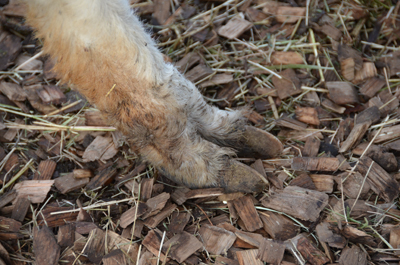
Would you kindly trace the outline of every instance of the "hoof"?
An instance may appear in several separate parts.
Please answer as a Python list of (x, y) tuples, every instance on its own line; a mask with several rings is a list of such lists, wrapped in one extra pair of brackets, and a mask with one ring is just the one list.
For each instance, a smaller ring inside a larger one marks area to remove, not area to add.
[(237, 161), (229, 159), (224, 170), (220, 175), (218, 181), (218, 186), (224, 188), (227, 193), (238, 192), (252, 193), (253, 192), (261, 192), (268, 183), (264, 176), (263, 176), (255, 170), (248, 166)]
[(244, 132), (239, 141), (239, 145), (232, 147), (238, 150), (237, 156), (242, 157), (246, 157), (260, 159), (266, 159), (275, 157), (279, 155), (283, 150), (283, 146), (281, 142), (273, 135), (263, 130), (256, 128), (252, 126), (246, 126)]

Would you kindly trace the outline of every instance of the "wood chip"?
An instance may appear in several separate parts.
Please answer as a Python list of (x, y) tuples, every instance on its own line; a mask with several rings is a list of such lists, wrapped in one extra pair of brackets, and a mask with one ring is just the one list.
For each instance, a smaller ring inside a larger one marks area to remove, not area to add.
[(14, 204), (14, 207), (11, 216), (11, 218), (18, 221), (23, 222), (24, 219), (31, 205), (31, 203), (29, 199), (25, 197), (18, 197)]
[(2, 81), (1, 83), (0, 81), (0, 91), (10, 99), (10, 100), (15, 101), (22, 101), (26, 100), (27, 96), (27, 95), (23, 89), (19, 85), (12, 83)]
[(382, 90), (378, 95), (379, 99), (382, 101), (383, 105), (384, 106), (379, 106), (381, 114), (381, 116), (385, 116), (389, 114), (394, 110), (398, 108), (399, 104), (399, 99), (388, 90)]
[(373, 191), (380, 196), (387, 202), (391, 202), (399, 196), (400, 190), (400, 186), (398, 182), (391, 176), (381, 167), (377, 163), (373, 163), (373, 160), (366, 156), (360, 159), (360, 162), (357, 167), (358, 171), (365, 176), (368, 172), (367, 180), (369, 183)]
[(116, 168), (115, 168), (110, 167), (103, 170), (98, 174), (90, 180), (90, 181), (86, 186), (86, 188), (90, 190), (94, 190), (102, 187), (110, 183), (114, 177), (117, 172)]
[(43, 66), (43, 62), (37, 59), (33, 59), (32, 61), (32, 57), (27, 55), (21, 54), (16, 59), (15, 63), (20, 70), (29, 70), (27, 71), (34, 70), (42, 70)]
[(297, 249), (308, 262), (313, 265), (322, 265), (328, 262), (329, 262), (329, 260), (326, 255), (312, 244), (310, 240), (304, 237), (301, 237), (298, 241), (297, 245)]
[(19, 159), (18, 155), (14, 154), (12, 154), (6, 162), (4, 166), (5, 170), (8, 171), (12, 170), (15, 166), (16, 168), (20, 162), (19, 163)]
[(13, 201), (17, 196), (17, 193), (14, 189), (4, 194), (0, 197), (0, 209), (2, 208)]
[(150, 199), (146, 202), (146, 206), (148, 207), (148, 211), (147, 212), (142, 218), (145, 219), (158, 213), (163, 209), (170, 197), (170, 194), (165, 192), (162, 193)]
[(157, 257), (150, 252), (148, 251), (144, 251), (140, 258), (138, 263), (136, 264), (139, 265), (157, 265)]
[(277, 90), (278, 95), (280, 99), (285, 99), (294, 95), (297, 95), (302, 93), (301, 86), (301, 82), (296, 75), (295, 71), (292, 69), (286, 69), (280, 73), (281, 79), (275, 76), (272, 77), (272, 81), (274, 85)]
[(253, 24), (244, 19), (239, 16), (236, 16), (229, 20), (229, 22), (218, 30), (218, 34), (228, 39), (232, 39), (240, 37), (246, 30), (250, 29), (253, 25)]
[(280, 264), (283, 259), (285, 250), (285, 245), (281, 243), (270, 240), (264, 239), (261, 244), (259, 250), (258, 257), (261, 261), (266, 262), (269, 264), (277, 265)]
[(349, 58), (352, 58), (354, 61), (354, 66), (356, 70), (358, 70), (362, 69), (363, 63), (361, 52), (358, 51), (352, 48), (345, 44), (339, 44), (338, 49), (338, 58), (340, 62)]
[(98, 160), (106, 160), (111, 158), (117, 153), (117, 149), (116, 149), (111, 137), (109, 137), (97, 136), (93, 141), (86, 149), (82, 157), (85, 162), (93, 161)]
[(96, 264), (100, 264), (100, 263), (102, 259), (105, 254), (106, 238), (106, 232), (98, 228), (97, 228), (95, 229), (94, 229), (90, 232), (89, 239), (85, 248), (84, 249), (84, 253), (88, 258), (90, 261)]
[(37, 90), (39, 90), (43, 88), (43, 86), (41, 85), (33, 85), (31, 86), (24, 86), (24, 91), (26, 94), (30, 104), (32, 105), (32, 107), (41, 113), (47, 114), (53, 112), (57, 110), (57, 108), (51, 105), (47, 105), (43, 103), (37, 92)]
[[(356, 199), (359, 195), (361, 199), (362, 198), (367, 195), (371, 187), (368, 181), (364, 181), (364, 177), (358, 172), (353, 172), (350, 176), (349, 173), (343, 173), (337, 176), (341, 178), (340, 179), (339, 181), (344, 181), (342, 185), (343, 185), (343, 192), (348, 198)], [(341, 190), (341, 186), (339, 182), (338, 189)]]
[(11, 264), (12, 264), (9, 253), (8, 252), (0, 242), (0, 259), (2, 263), (3, 261), (2, 265)]
[(117, 249), (121, 249), (124, 253), (128, 259), (136, 261), (138, 257), (139, 247), (138, 243), (133, 243), (129, 238), (129, 240), (124, 238), (118, 234), (112, 231), (107, 231), (106, 237), (107, 239), (106, 245), (108, 249), (108, 251), (112, 251)]
[(326, 23), (317, 29), (315, 30), (317, 30), (328, 36), (334, 40), (337, 41), (339, 41), (343, 34), (342, 33), (339, 29), (329, 23)]
[(338, 82), (326, 82), (326, 86), (329, 91), (329, 96), (331, 100), (335, 103), (339, 105), (352, 104), (358, 103), (359, 102), (357, 94), (357, 92), (353, 86), (346, 82), (336, 81)]
[(284, 52), (276, 51), (271, 54), (271, 61), (272, 65), (280, 65), (299, 64), (304, 64), (304, 62), (303, 58), (300, 54), (296, 52), (290, 51)]
[[(400, 125), (394, 125), (396, 126), (387, 127), (383, 128), (375, 139), (374, 143), (379, 143), (394, 139), (400, 137)], [(378, 133), (378, 131), (374, 131), (370, 134), (369, 134), (368, 138), (371, 139)]]
[(142, 244), (144, 246), (154, 255), (157, 257), (159, 256), (161, 261), (165, 259), (165, 255), (161, 252), (161, 254), (159, 250), (160, 250), (161, 241), (162, 237), (156, 232), (154, 230), (150, 230), (147, 234), (147, 236), (143, 239)]
[(148, 227), (150, 228), (154, 228), (157, 226), (174, 211), (177, 207), (175, 204), (171, 204), (167, 206), (161, 211), (159, 213), (144, 220), (144, 224)]
[(160, 24), (158, 25), (163, 25), (170, 16), (170, 8), (171, 2), (167, 0), (155, 0), (154, 3), (154, 11), (153, 16), (157, 21)]
[(347, 247), (343, 250), (341, 255), (339, 259), (339, 264), (342, 265), (352, 264), (353, 265), (362, 265), (367, 264), (367, 253), (366, 253), (360, 249), (357, 245), (353, 245), (351, 248)]
[(73, 224), (65, 224), (67, 225), (60, 226), (58, 231), (57, 238), (57, 242), (59, 246), (64, 247), (70, 247), (74, 245), (75, 239), (75, 225)]
[(56, 79), (57, 75), (53, 70), (55, 64), (55, 60), (49, 57), (44, 61), (43, 70), (43, 74), (45, 79), (48, 80)]
[(22, 181), (17, 183), (14, 187), (14, 189), (18, 193), (17, 197), (22, 197), (29, 198), (32, 204), (33, 203), (40, 203), (44, 202), (50, 189), (54, 182), (54, 180), (25, 180), (27, 181)]
[(120, 218), (120, 225), (123, 229), (124, 228), (128, 227), (128, 225), (132, 224), (136, 219), (146, 213), (149, 209), (147, 205), (139, 202), (138, 205), (139, 206), (135, 206), (128, 210), (123, 213)]
[(9, 67), (11, 63), (15, 60), (16, 56), (20, 53), (22, 46), (21, 39), (15, 35), (14, 34), (10, 34), (4, 31), (0, 31), (0, 51), (4, 51), (0, 53), (0, 71), (2, 71)]
[(246, 230), (252, 232), (258, 229), (263, 227), (263, 224), (254, 206), (253, 200), (252, 200), (250, 196), (245, 196), (240, 198), (239, 198), (232, 201), (237, 212), (241, 219), (244, 223)]
[(47, 226), (43, 226), (40, 228), (35, 227), (33, 231), (33, 250), (35, 254), (35, 260), (37, 264), (58, 264), (60, 256), (60, 247), (57, 243), (53, 233), (51, 231)]
[(338, 105), (331, 101), (332, 100), (327, 99), (323, 99), (321, 103), (322, 106), (325, 107), (325, 108), (337, 113), (342, 114), (345, 112), (346, 108)]
[(357, 124), (355, 125), (350, 134), (347, 138), (342, 144), (339, 150), (340, 154), (349, 150), (354, 146), (358, 144), (367, 131), (370, 125), (369, 123), (365, 122), (366, 123)]
[(191, 53), (186, 54), (181, 60), (175, 63), (175, 67), (182, 73), (188, 72), (186, 71), (202, 61), (202, 59), (198, 54), (194, 52), (189, 52)]
[(318, 154), (319, 149), (320, 145), (320, 140), (317, 138), (313, 137), (309, 137), (306, 141), (306, 142), (303, 149), (303, 156), (308, 157), (316, 157)]
[(258, 250), (254, 249), (251, 250), (237, 251), (236, 254), (240, 265), (246, 265), (250, 264), (255, 265), (263, 265), (263, 262), (259, 261), (261, 260), (257, 258), (258, 254)]
[(286, 127), (295, 130), (303, 130), (307, 128), (307, 124), (291, 118), (286, 117), (282, 117), (276, 121), (276, 124), (279, 126)]
[[(217, 98), (221, 100), (217, 102), (217, 105), (223, 108), (228, 106), (230, 101), (232, 100), (237, 92), (237, 90), (239, 87), (238, 83), (237, 82), (233, 82), (231, 83), (226, 85), (222, 88), (218, 90), (217, 94)], [(250, 117), (245, 117), (247, 118), (251, 121)], [(253, 113), (252, 111), (251, 115)]]
[(263, 240), (264, 240), (263, 236), (261, 234), (255, 233), (245, 232), (240, 230), (236, 230), (235, 233), (235, 234), (237, 237), (237, 239), (235, 243), (236, 244), (238, 240), (240, 240), (247, 244), (251, 246), (251, 248), (255, 247), (256, 248), (260, 248), (261, 245)]
[[(400, 229), (399, 227), (395, 227), (390, 230), (390, 238), (389, 242), (392, 247), (396, 249), (399, 249), (400, 247)], [(400, 251), (398, 250), (394, 252), (397, 255), (399, 255)]]
[(357, 84), (370, 78), (377, 76), (377, 70), (374, 62), (364, 62), (361, 70), (356, 70), (355, 77), (353, 81), (354, 84)]
[[(71, 210), (73, 209), (69, 207), (45, 207), (38, 216), (37, 221), (39, 225), (43, 225), (45, 224), (49, 227), (56, 227), (64, 225), (68, 222), (75, 222), (78, 215), (78, 212), (67, 212)], [(59, 211), (68, 211), (66, 212), (61, 214), (51, 214)], [(43, 221), (45, 220), (46, 222)]]
[(215, 265), (239, 265), (239, 262), (236, 260), (230, 259), (225, 257), (219, 256), (215, 259)]
[(189, 222), (191, 214), (188, 212), (173, 212), (171, 216), (171, 221), (168, 227), (168, 228), (171, 233), (176, 233), (174, 234), (180, 233), (183, 231), (187, 223)]
[(119, 249), (115, 249), (108, 254), (103, 257), (102, 261), (104, 265), (114, 265), (127, 264), (127, 259), (126, 261), (125, 255), (123, 251)]
[[(131, 225), (124, 229), (121, 235), (122, 236), (130, 240), (133, 238), (133, 239), (141, 238), (144, 225), (143, 221), (139, 219), (137, 219), (135, 223)], [(132, 236), (133, 234), (133, 237)]]
[(337, 158), (323, 157), (314, 158), (310, 157), (295, 157), (294, 159), (293, 157), (292, 168), (294, 170), (299, 170), (316, 171), (320, 171), (331, 172), (336, 171), (339, 167), (340, 163), (338, 159)]
[(89, 169), (74, 169), (73, 172), (73, 177), (76, 179), (83, 179), (93, 177), (93, 172)]
[(351, 58), (347, 58), (340, 61), (341, 71), (341, 72), (343, 76), (346, 80), (350, 81), (354, 80), (355, 76), (355, 63), (354, 59), (350, 57)]
[(55, 187), (63, 194), (66, 194), (71, 191), (79, 189), (83, 187), (89, 183), (89, 179), (88, 178), (78, 179), (75, 178), (73, 173), (70, 173), (66, 175), (55, 179), (54, 182)]
[(210, 78), (210, 79), (200, 83), (199, 86), (199, 88), (204, 88), (212, 86), (215, 86), (223, 84), (227, 84), (233, 81), (233, 75), (229, 74), (217, 74)]
[(313, 181), (309, 175), (305, 173), (303, 173), (301, 174), (291, 181), (290, 181), (289, 185), (292, 186), (296, 186), (312, 190), (316, 190), (316, 187)]
[(217, 255), (222, 255), (220, 254), (226, 255), (228, 250), (233, 244), (236, 239), (236, 235), (233, 233), (224, 229), (214, 226), (206, 225), (202, 225), (199, 231), (200, 236), (204, 246), (207, 251), (212, 254)]
[(299, 230), (290, 219), (279, 214), (271, 212), (261, 212), (260, 216), (263, 223), (263, 228), (273, 239), (277, 240), (284, 241), (291, 238), (295, 236)]
[(50, 180), (52, 177), (54, 172), (57, 165), (57, 163), (52, 160), (42, 160), (39, 165), (37, 170), (34, 175), (33, 180)]
[[(267, 20), (268, 16), (261, 11), (257, 9), (252, 7), (247, 7), (249, 8), (245, 8), (247, 17), (248, 17), (250, 21), (255, 22), (263, 21)], [(243, 7), (242, 5), (241, 7)]]
[(370, 98), (374, 97), (386, 84), (385, 78), (373, 77), (369, 79), (360, 87), (360, 93)]
[(306, 8), (302, 7), (295, 7), (283, 6), (279, 6), (276, 12), (276, 17), (277, 22), (282, 23), (295, 23), (300, 19), (304, 18), (306, 14)]
[(169, 256), (180, 263), (184, 262), (190, 256), (203, 246), (201, 242), (194, 236), (186, 232), (181, 233), (176, 235), (169, 240), (165, 242), (162, 249), (165, 253), (169, 248)]
[(344, 237), (339, 234), (334, 230), (334, 226), (327, 222), (322, 222), (316, 226), (316, 231), (319, 241), (327, 243), (330, 247), (332, 247), (342, 249), (346, 246), (346, 241)]
[(20, 222), (13, 219), (0, 216), (0, 231), (5, 232), (19, 232), (20, 229), (22, 224)]
[(189, 80), (194, 83), (203, 79), (208, 76), (210, 76), (213, 72), (213, 70), (207, 66), (203, 64), (199, 64), (199, 65), (188, 71), (185, 75), (185, 77)]
[(384, 61), (389, 69), (389, 75), (392, 76), (397, 76), (400, 71), (400, 52), (396, 51), (396, 52), (389, 53), (384, 59), (383, 61)]
[(140, 194), (141, 198), (140, 197), (141, 201), (145, 202), (150, 198), (151, 198), (153, 187), (154, 182), (154, 178), (146, 178), (141, 181), (141, 190)]
[(380, 117), (380, 112), (378, 108), (379, 107), (373, 106), (364, 110), (360, 113), (357, 116), (355, 123), (358, 124), (364, 123), (373, 124), (379, 121)]
[(262, 205), (268, 208), (283, 212), (289, 215), (294, 216), (303, 220), (316, 221), (320, 213), (325, 207), (328, 203), (328, 195), (325, 194), (318, 191), (315, 191), (295, 186), (289, 186), (282, 190), (277, 190), (274, 194), (269, 197), (265, 198), (261, 201)]
[(302, 122), (313, 125), (317, 125), (317, 127), (320, 123), (319, 117), (318, 116), (318, 112), (315, 108), (309, 107), (297, 107), (295, 111), (296, 115), (296, 119)]
[(333, 192), (334, 182), (334, 177), (330, 175), (311, 174), (310, 176), (315, 185), (317, 191), (323, 192), (326, 193), (331, 193)]
[(58, 86), (50, 85), (44, 85), (43, 87), (46, 92), (47, 92), (48, 96), (48, 101), (45, 101), (42, 99), (45, 104), (54, 104), (58, 105), (67, 102), (67, 99), (63, 92), (62, 92)]
[(178, 187), (172, 192), (171, 197), (172, 201), (174, 201), (177, 205), (181, 205), (187, 200), (186, 195), (186, 194), (191, 190), (185, 187)]
[(377, 245), (373, 237), (365, 232), (349, 225), (346, 225), (342, 231), (342, 235), (347, 238), (350, 242), (357, 243), (359, 243), (374, 247)]

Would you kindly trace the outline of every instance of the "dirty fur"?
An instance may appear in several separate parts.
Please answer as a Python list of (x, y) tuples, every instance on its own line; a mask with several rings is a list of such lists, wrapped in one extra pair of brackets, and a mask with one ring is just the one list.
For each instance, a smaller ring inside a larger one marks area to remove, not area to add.
[(243, 126), (242, 111), (224, 111), (208, 105), (194, 85), (183, 77), (172, 64), (164, 62), (162, 55), (149, 35), (144, 29), (142, 24), (130, 9), (128, 0), (25, 0), (28, 7), (27, 22), (37, 30), (36, 35), (44, 41), (43, 50), (57, 61), (54, 70), (64, 82), (69, 82), (75, 85), (77, 90), (82, 94), (103, 113), (109, 124), (114, 126), (124, 134), (139, 153), (161, 171), (178, 183), (191, 187), (209, 187), (217, 184), (219, 175), (226, 162), (226, 158), (233, 154), (232, 149), (218, 146), (238, 138)]

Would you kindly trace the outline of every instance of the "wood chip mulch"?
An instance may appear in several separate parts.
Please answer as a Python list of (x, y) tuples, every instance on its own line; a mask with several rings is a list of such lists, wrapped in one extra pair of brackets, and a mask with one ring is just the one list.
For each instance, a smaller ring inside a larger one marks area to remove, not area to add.
[(238, 264), (242, 265), (265, 264), (342, 264), (400, 264), (400, 211), (398, 203), (400, 188), (399, 164), (400, 160), (400, 52), (397, 43), (400, 39), (399, 1), (391, 0), (360, 1), (344, 0), (289, 0), (285, 1), (259, 0), (131, 1), (132, 6), (152, 32), (165, 56), (200, 89), (209, 103), (224, 108), (252, 107), (249, 122), (278, 136), (286, 148), (281, 156), (268, 160), (240, 159), (267, 177), (270, 185), (260, 194), (224, 194), (220, 188), (193, 190), (175, 185), (130, 150), (120, 134), (105, 124), (99, 112), (68, 85), (59, 83), (52, 71), (52, 61), (41, 53), (41, 42), (33, 37), (32, 29), (24, 24), (24, 6), (16, 1), (0, 1), (0, 225), (0, 264)]

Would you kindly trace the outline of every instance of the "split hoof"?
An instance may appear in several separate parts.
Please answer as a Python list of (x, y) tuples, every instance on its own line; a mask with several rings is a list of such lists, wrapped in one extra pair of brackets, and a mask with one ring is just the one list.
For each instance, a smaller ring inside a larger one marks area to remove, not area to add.
[(220, 175), (218, 181), (218, 186), (224, 188), (227, 193), (238, 192), (252, 193), (253, 192), (261, 192), (268, 183), (264, 176), (263, 176), (255, 170), (248, 166), (237, 161), (229, 159), (227, 162), (226, 167)]
[(234, 146), (232, 147), (238, 150), (237, 156), (242, 157), (246, 157), (260, 159), (266, 159), (275, 157), (279, 155), (283, 150), (283, 146), (279, 139), (273, 135), (265, 131), (252, 126), (245, 126), (245, 130), (241, 138), (237, 147)]

